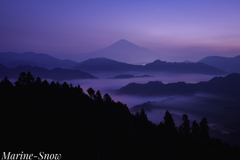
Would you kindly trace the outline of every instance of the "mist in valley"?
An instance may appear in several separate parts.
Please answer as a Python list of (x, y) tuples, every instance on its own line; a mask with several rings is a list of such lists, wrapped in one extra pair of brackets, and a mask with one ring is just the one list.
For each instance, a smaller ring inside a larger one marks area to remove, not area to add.
[[(130, 74), (136, 76), (144, 75), (146, 73), (132, 72), (127, 73), (98, 73), (93, 75), (100, 79), (84, 80), (71, 80), (66, 82), (71, 83), (75, 86), (79, 84), (83, 89), (85, 93), (87, 93), (87, 89), (91, 87), (96, 91), (99, 90), (103, 96), (107, 92), (115, 102), (119, 101), (126, 104), (132, 114), (134, 114), (142, 108), (144, 108), (149, 120), (156, 124), (158, 124), (162, 121), (167, 109), (172, 115), (174, 120), (177, 127), (182, 123), (182, 115), (187, 114), (189, 118), (191, 123), (195, 120), (199, 123), (203, 117), (206, 117), (209, 123), (210, 129), (210, 135), (221, 138), (224, 136), (234, 133), (239, 132), (240, 130), (238, 122), (240, 121), (238, 114), (240, 111), (239, 105), (239, 101), (230, 97), (222, 97), (214, 95), (202, 93), (191, 95), (186, 95), (182, 96), (178, 95), (166, 96), (162, 96), (142, 97), (130, 95), (118, 95), (111, 92), (133, 82), (142, 84), (147, 83), (150, 81), (162, 81), (164, 84), (177, 82), (196, 83), (203, 81), (208, 81), (214, 77), (213, 75), (189, 74), (155, 73), (153, 71), (150, 75), (153, 77), (134, 78), (120, 79), (108, 79), (118, 75), (123, 75)], [(229, 141), (229, 135), (226, 141)], [(236, 142), (232, 142), (233, 145)], [(63, 83), (63, 81), (59, 83)]]
[[(214, 77), (213, 75), (190, 74), (179, 74), (165, 73), (153, 72), (149, 73), (133, 72), (122, 72), (117, 73), (101, 73), (91, 74), (93, 75), (99, 78), (100, 79), (87, 79), (69, 80), (65, 82), (69, 83), (72, 83), (74, 87), (75, 86), (80, 85), (83, 89), (85, 93), (87, 93), (87, 89), (91, 87), (96, 91), (98, 90), (101, 92), (102, 96), (106, 93), (107, 93), (111, 96), (114, 101), (119, 101), (125, 104), (127, 104), (128, 108), (131, 108), (136, 105), (149, 101), (160, 101), (170, 97), (161, 97), (157, 96), (149, 97), (142, 97), (126, 95), (121, 95), (113, 94), (112, 90), (113, 91), (127, 85), (127, 84), (132, 83), (140, 83), (142, 84), (147, 83), (150, 81), (160, 81), (164, 83), (172, 83), (182, 81), (180, 82), (193, 83), (197, 83), (201, 81), (207, 81)], [(130, 74), (135, 76), (146, 75), (150, 75), (151, 77), (134, 78), (122, 79), (109, 79), (112, 77), (119, 75), (127, 75), (125, 74)], [(63, 83), (64, 81), (60, 81), (60, 83)]]
[[(211, 130), (210, 132), (212, 136), (219, 137), (233, 133), (239, 132), (240, 130), (239, 126), (240, 118), (238, 114), (240, 111), (239, 105), (240, 103), (239, 101), (230, 97), (222, 97), (214, 95), (203, 93), (188, 95), (155, 96), (146, 96), (122, 95), (114, 94), (113, 91), (125, 86), (130, 83), (138, 83), (142, 84), (147, 83), (150, 81), (160, 81), (164, 83), (164, 84), (177, 82), (196, 83), (203, 81), (208, 81), (216, 76), (213, 75), (191, 74), (179, 74), (154, 72), (150, 73), (132, 72), (122, 72), (117, 73), (99, 73), (91, 74), (99, 78), (97, 79), (85, 79), (67, 80), (66, 82), (75, 86), (80, 85), (84, 92), (87, 93), (87, 89), (92, 88), (96, 91), (99, 90), (103, 97), (107, 92), (115, 102), (119, 101), (126, 104), (132, 114), (134, 114), (142, 108), (144, 109), (147, 115), (149, 120), (156, 124), (158, 124), (162, 121), (167, 109), (172, 115), (174, 120), (177, 127), (179, 127), (182, 122), (182, 115), (187, 114), (191, 123), (195, 120), (199, 123), (203, 117), (207, 118)], [(132, 78), (120, 79), (110, 79), (113, 77), (119, 75), (132, 75), (137, 76), (146, 75), (150, 75), (151, 77)], [(60, 85), (61, 84), (66, 81), (59, 81)], [(47, 79), (49, 83), (53, 80)], [(11, 81), (13, 82), (17, 81), (12, 79)]]
[[(131, 108), (137, 105), (148, 102), (148, 101), (152, 102), (156, 102), (156, 108), (150, 111), (146, 108), (144, 108), (148, 114), (148, 118), (154, 123), (158, 124), (162, 120), (166, 110), (168, 109), (174, 116), (175, 122), (177, 126), (183, 121), (181, 119), (183, 114), (189, 114), (189, 117), (193, 120), (200, 120), (204, 116), (208, 117), (208, 115), (204, 115), (204, 109), (200, 107), (193, 113), (196, 108), (196, 104), (203, 105), (205, 102), (200, 99), (199, 96), (178, 97), (177, 95), (170, 96), (162, 96), (142, 97), (131, 95), (119, 95), (111, 92), (122, 87), (130, 83), (143, 83), (141, 84), (147, 83), (150, 81), (161, 81), (166, 84), (167, 83), (181, 82), (192, 83), (197, 83), (203, 81), (207, 81), (214, 77), (213, 75), (188, 74), (182, 74), (160, 73), (153, 73), (149, 74), (153, 77), (134, 78), (124, 79), (108, 79), (117, 75), (131, 74), (135, 76), (144, 75), (144, 73), (135, 72), (131, 72), (127, 73), (104, 73), (92, 74), (100, 79), (82, 80), (70, 80), (66, 82), (71, 83), (75, 86), (80, 85), (83, 89), (85, 93), (87, 93), (87, 89), (91, 87), (96, 91), (98, 90), (101, 92), (102, 96), (107, 93), (111, 96), (114, 101), (119, 101), (127, 105), (130, 110), (134, 115), (135, 111), (131, 109)], [(157, 104), (163, 104), (164, 101), (164, 107), (159, 108)], [(59, 82), (63, 83), (64, 81)]]

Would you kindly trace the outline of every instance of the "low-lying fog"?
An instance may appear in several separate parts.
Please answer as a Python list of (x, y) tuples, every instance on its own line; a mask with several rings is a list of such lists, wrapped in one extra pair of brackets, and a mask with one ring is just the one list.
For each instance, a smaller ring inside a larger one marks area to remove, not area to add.
[[(80, 84), (80, 86), (84, 89), (85, 93), (88, 88), (92, 87), (95, 91), (100, 90), (102, 97), (106, 92), (111, 96), (114, 101), (120, 101), (125, 104), (129, 107), (131, 112), (133, 113), (137, 112), (131, 107), (141, 104), (145, 103), (149, 101), (153, 102), (154, 109), (150, 110), (145, 109), (148, 116), (149, 120), (158, 125), (163, 119), (166, 110), (168, 109), (173, 116), (176, 126), (179, 126), (182, 122), (182, 115), (187, 114), (191, 122), (195, 120), (199, 123), (203, 117), (207, 117), (211, 130), (211, 135), (220, 138), (224, 139), (222, 134), (234, 133), (235, 131), (239, 131), (239, 127), (240, 118), (237, 118), (240, 111), (239, 106), (239, 101), (234, 100), (229, 97), (217, 97), (214, 95), (200, 94), (184, 96), (158, 97), (142, 97), (126, 95), (115, 95), (110, 92), (113, 90), (118, 89), (128, 84), (133, 82), (138, 83), (147, 83), (150, 81), (161, 81), (164, 83), (169, 83), (183, 81), (187, 83), (197, 83), (201, 81), (208, 81), (216, 76), (211, 75), (193, 74), (179, 74), (157, 73), (135, 73), (106, 73), (92, 74), (100, 79), (88, 80), (72, 80), (67, 82), (76, 85)], [(136, 76), (147, 75), (154, 76), (152, 77), (135, 78), (125, 79), (108, 79), (115, 76), (129, 74)], [(233, 139), (231, 144), (240, 144), (240, 139), (239, 134), (237, 138)], [(230, 141), (228, 136), (224, 141)]]
[[(164, 83), (169, 83), (183, 81), (187, 83), (197, 83), (201, 81), (208, 81), (216, 76), (213, 75), (191, 74), (179, 74), (157, 73), (136, 73), (130, 72), (132, 73), (104, 73), (92, 74), (100, 79), (87, 79), (69, 80), (65, 81), (69, 84), (72, 83), (74, 87), (79, 84), (83, 89), (85, 93), (87, 93), (87, 89), (91, 87), (96, 91), (99, 90), (103, 96), (106, 92), (111, 96), (114, 101), (119, 101), (127, 105), (132, 113), (136, 113), (136, 109), (131, 107), (145, 103), (147, 108), (150, 104), (153, 108), (149, 110), (145, 107), (145, 110), (148, 116), (149, 120), (158, 125), (163, 119), (166, 110), (168, 109), (173, 116), (176, 126), (179, 126), (182, 122), (182, 115), (187, 114), (191, 122), (194, 120), (200, 121), (205, 116), (208, 120), (210, 128), (218, 130), (225, 134), (240, 130), (238, 126), (240, 121), (240, 117), (238, 115), (240, 112), (240, 105), (239, 101), (224, 97), (217, 97), (214, 95), (200, 94), (184, 96), (158, 97), (142, 97), (126, 95), (114, 95), (111, 91), (118, 89), (128, 84), (133, 82), (138, 83), (147, 83), (150, 81), (161, 81)], [(116, 76), (125, 74), (130, 74), (135, 76), (148, 75), (153, 77), (134, 78), (124, 79), (109, 79)], [(240, 145), (240, 137), (238, 137), (238, 142)], [(60, 81), (61, 85), (64, 81)], [(154, 103), (146, 103), (149, 101)], [(142, 105), (138, 108), (141, 109)]]
[[(127, 105), (131, 109), (133, 106), (141, 104), (149, 101), (153, 101), (157, 102), (165, 100), (172, 97), (158, 97), (160, 96), (152, 97), (142, 97), (126, 95), (115, 95), (110, 91), (118, 89), (128, 84), (133, 82), (138, 83), (147, 83), (150, 81), (161, 81), (164, 83), (169, 83), (183, 81), (187, 83), (197, 83), (201, 81), (207, 81), (214, 77), (213, 75), (190, 74), (178, 74), (160, 73), (156, 73), (152, 72), (151, 74), (145, 74), (153, 77), (134, 78), (124, 79), (108, 79), (118, 75), (129, 74), (136, 76), (144, 75), (144, 73), (134, 73), (132, 72), (128, 73), (104, 73), (92, 74), (100, 79), (86, 80), (70, 80), (66, 82), (74, 84), (74, 86), (80, 84), (86, 94), (88, 88), (92, 87), (95, 91), (99, 90), (103, 96), (106, 92), (111, 96), (114, 101), (119, 101)], [(166, 109), (168, 109), (173, 115), (175, 122), (177, 126), (182, 122), (181, 117), (187, 110), (186, 109), (182, 110), (181, 108), (175, 109), (168, 107), (166, 108), (158, 109), (155, 111), (150, 112), (146, 111), (148, 115), (149, 120), (156, 124), (160, 123), (163, 119)], [(189, 118), (194, 117), (193, 119), (200, 120), (203, 116), (198, 117), (189, 114)], [(176, 107), (177, 103), (173, 103), (170, 106)], [(59, 82), (63, 83), (64, 81)], [(134, 113), (136, 112), (131, 112)]]
[[(125, 95), (127, 96), (121, 95), (115, 95), (110, 92), (113, 90), (115, 90), (127, 85), (128, 84), (133, 82), (138, 83), (147, 83), (150, 81), (161, 81), (164, 83), (169, 83), (183, 81), (187, 83), (197, 83), (201, 81), (207, 81), (214, 77), (213, 75), (190, 74), (177, 74), (159, 73), (155, 73), (153, 72), (149, 74), (150, 73), (129, 72), (127, 73), (104, 73), (92, 74), (95, 76), (99, 78), (100, 79), (84, 80), (85, 79), (79, 80), (70, 80), (66, 81), (75, 85), (81, 84), (80, 85), (84, 90), (85, 92), (88, 88), (92, 87), (95, 91), (99, 90), (103, 96), (106, 92), (107, 93), (116, 101), (120, 101), (125, 104), (130, 108), (134, 106), (135, 105), (149, 101), (159, 101), (166, 98), (168, 97), (145, 97), (147, 98)], [(124, 79), (108, 79), (118, 75), (123, 75), (125, 74), (130, 74), (135, 76), (148, 75), (153, 76), (151, 77), (134, 78)], [(64, 81), (59, 82), (63, 84)]]

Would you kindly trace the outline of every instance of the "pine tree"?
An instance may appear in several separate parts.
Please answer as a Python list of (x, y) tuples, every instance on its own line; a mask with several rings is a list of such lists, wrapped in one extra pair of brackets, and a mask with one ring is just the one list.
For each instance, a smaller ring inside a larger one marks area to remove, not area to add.
[(163, 123), (164, 125), (164, 130), (165, 128), (167, 132), (171, 133), (171, 134), (176, 132), (176, 129), (174, 121), (171, 114), (170, 114), (168, 110), (165, 112), (165, 114)]
[(207, 119), (204, 117), (201, 121), (199, 127), (200, 125), (200, 134), (203, 139), (207, 139), (210, 138), (209, 133), (209, 128)]
[(191, 134), (194, 136), (198, 136), (200, 132), (200, 128), (197, 122), (196, 121), (195, 119), (192, 123)]
[(142, 107), (140, 114), (139, 112), (139, 118), (143, 120), (147, 120), (148, 121), (147, 115)]
[(2, 87), (3, 85), (6, 89), (7, 88), (13, 87), (13, 85), (6, 76), (3, 80), (2, 79), (0, 83), (2, 84)]
[(140, 115), (138, 111), (135, 113), (135, 115), (138, 119)]
[(112, 98), (109, 96), (110, 95), (106, 93), (103, 98), (103, 100), (105, 103), (109, 103), (112, 102)]
[(90, 87), (87, 91), (91, 99), (92, 98), (93, 100), (95, 93), (95, 91)]
[(102, 96), (99, 90), (96, 92), (95, 99), (96, 101), (100, 102), (104, 101), (103, 100)]
[(184, 114), (182, 119), (183, 121), (183, 122), (180, 126), (180, 133), (182, 133), (186, 135), (187, 136), (189, 136), (190, 132), (190, 120), (189, 120), (187, 115), (185, 114)]
[(15, 83), (16, 86), (26, 85), (27, 84), (26, 81), (26, 73), (25, 72), (21, 72), (19, 75), (18, 79)]

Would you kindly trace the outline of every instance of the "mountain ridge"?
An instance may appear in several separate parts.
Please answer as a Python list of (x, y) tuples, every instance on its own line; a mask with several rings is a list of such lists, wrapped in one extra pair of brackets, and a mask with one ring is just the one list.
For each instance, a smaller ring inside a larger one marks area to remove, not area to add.
[(142, 96), (165, 96), (178, 95), (191, 94), (195, 94), (199, 92), (202, 93), (207, 93), (223, 95), (231, 95), (232, 97), (239, 98), (240, 94), (240, 84), (238, 83), (240, 80), (240, 74), (236, 73), (232, 73), (224, 77), (215, 77), (208, 81), (196, 83), (195, 84), (182, 82), (172, 83), (163, 84), (161, 81), (155, 81), (153, 82), (151, 81), (145, 84), (131, 83), (127, 84), (126, 86), (122, 87), (119, 89), (114, 91), (114, 93), (119, 94), (135, 95)]
[(70, 60), (61, 60), (57, 58), (51, 56), (47, 54), (30, 52), (17, 53), (13, 52), (3, 52), (1, 53), (0, 54), (0, 63), (10, 68), (14, 68), (20, 65), (27, 65), (41, 67), (48, 69), (53, 69), (58, 67), (60, 68), (64, 68), (69, 69), (73, 67), (78, 64), (77, 62)]
[(227, 73), (215, 67), (210, 66), (203, 63), (194, 63), (174, 62), (175, 63), (156, 60), (151, 63), (146, 64), (145, 66), (141, 65), (135, 65), (122, 62), (118, 62), (118, 61), (105, 58), (106, 59), (98, 58), (92, 58), (78, 64), (74, 69), (78, 69), (87, 72), (109, 72), (130, 71), (146, 72), (153, 71), (164, 72), (185, 73), (196, 73), (205, 74), (222, 75)]
[(226, 71), (230, 73), (234, 73), (235, 72), (240, 73), (240, 55), (233, 57), (229, 57), (213, 56), (209, 56), (202, 59), (197, 62), (201, 62), (218, 68), (222, 70)]
[(9, 78), (18, 78), (19, 74), (22, 72), (30, 72), (37, 77), (41, 77), (47, 79), (58, 80), (62, 80), (81, 79), (98, 79), (98, 78), (86, 72), (85, 72), (78, 70), (74, 70), (57, 68), (51, 69), (50, 70), (40, 67), (33, 66), (35, 67), (33, 67), (29, 65), (21, 65), (14, 68), (8, 68), (1, 64), (0, 65), (0, 78), (4, 78), (6, 76)]
[(157, 53), (145, 48), (146, 47), (140, 47), (135, 44), (128, 41), (124, 39), (122, 39), (116, 42), (111, 45), (99, 50), (87, 53), (82, 54), (78, 56), (78, 60), (83, 61), (84, 61), (90, 58), (105, 57), (109, 59), (111, 59), (122, 62), (131, 63), (149, 62), (159, 58), (164, 60), (169, 59), (170, 56), (165, 55), (163, 54)]

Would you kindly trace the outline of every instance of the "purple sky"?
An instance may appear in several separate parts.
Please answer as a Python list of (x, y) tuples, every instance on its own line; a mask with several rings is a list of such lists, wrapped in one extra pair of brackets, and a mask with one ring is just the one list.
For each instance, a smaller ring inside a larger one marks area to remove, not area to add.
[(139, 46), (144, 47), (156, 52), (164, 54), (182, 56), (189, 56), (191, 60), (198, 60), (199, 55), (217, 55), (229, 57), (240, 55), (240, 0), (198, 0), (197, 2), (192, 0), (93, 0), (71, 0), (73, 1), (59, 0), (0, 0), (0, 52), (5, 52), (9, 51), (21, 53), (22, 52), (32, 51), (38, 53), (45, 53), (56, 57), (67, 58), (67, 55), (85, 53), (101, 49), (110, 45), (121, 39), (125, 39)]

